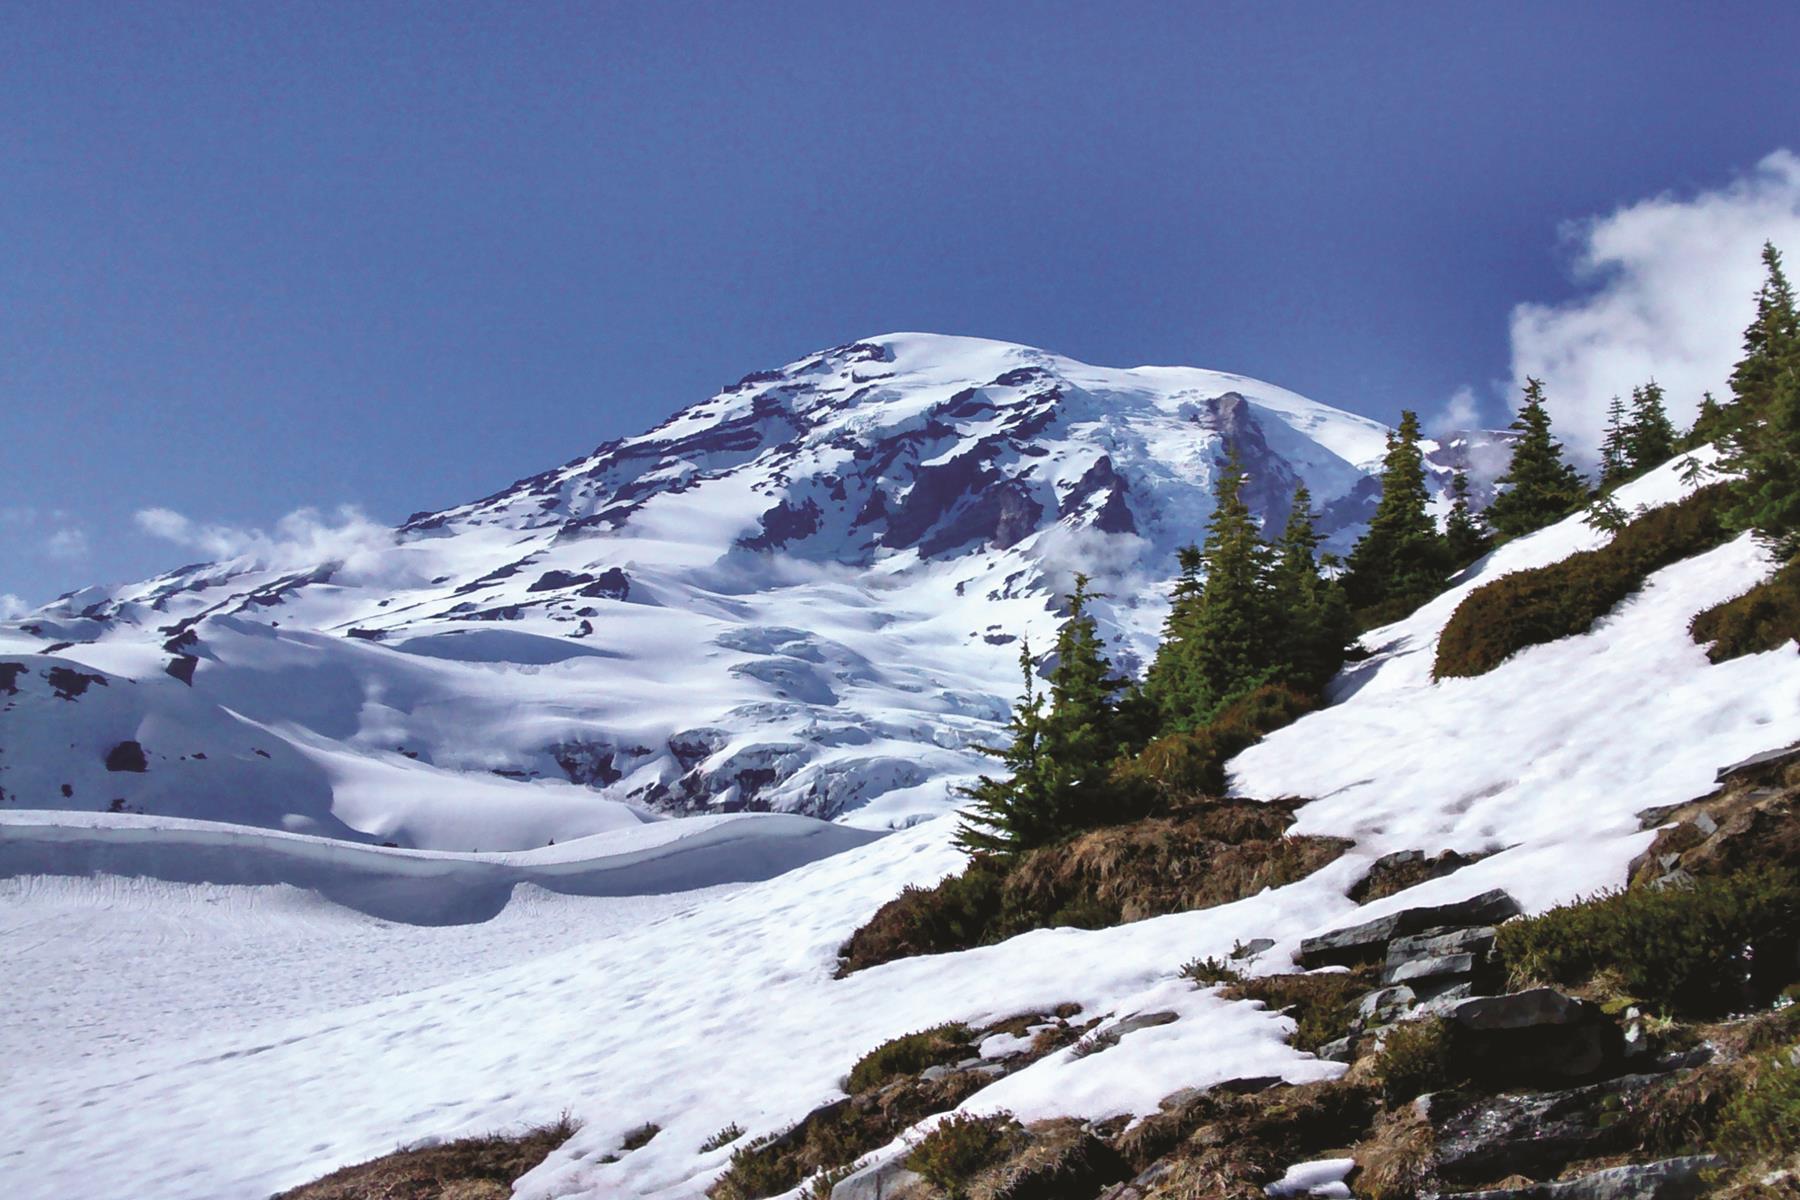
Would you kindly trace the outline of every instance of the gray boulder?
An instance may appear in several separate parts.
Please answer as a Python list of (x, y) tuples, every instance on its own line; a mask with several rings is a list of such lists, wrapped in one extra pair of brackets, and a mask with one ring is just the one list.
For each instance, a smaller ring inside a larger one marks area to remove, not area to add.
[(1459, 1065), (1473, 1078), (1490, 1085), (1553, 1084), (1593, 1078), (1615, 1068), (1623, 1061), (1625, 1048), (1622, 1030), (1596, 1006), (1547, 987), (1504, 995), (1474, 997), (1438, 1010), (1451, 1028), (1453, 1050)]
[(1455, 1194), (1444, 1200), (1691, 1200), (1709, 1191), (1703, 1174), (1722, 1165), (1723, 1160), (1714, 1155), (1696, 1155), (1605, 1169), (1571, 1179), (1512, 1188)]
[(1492, 926), (1523, 911), (1507, 892), (1496, 889), (1459, 902), (1403, 909), (1365, 923), (1331, 931), (1302, 941), (1298, 958), (1302, 966), (1308, 969), (1335, 965), (1352, 966), (1384, 959), (1390, 941), (1442, 927)]

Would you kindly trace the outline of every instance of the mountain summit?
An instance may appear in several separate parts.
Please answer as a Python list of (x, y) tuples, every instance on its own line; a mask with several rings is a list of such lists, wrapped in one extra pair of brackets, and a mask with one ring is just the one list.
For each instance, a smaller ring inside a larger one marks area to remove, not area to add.
[[(944, 809), (950, 785), (978, 771), (1017, 690), (1019, 640), (1048, 646), (1058, 598), (1077, 569), (1096, 577), (1102, 628), (1126, 668), (1140, 664), (1160, 625), (1177, 548), (1203, 536), (1215, 471), (1234, 453), (1249, 471), (1251, 509), (1277, 526), (1301, 482), (1312, 491), (1329, 547), (1346, 549), (1375, 505), (1387, 427), (1243, 376), (1183, 367), (1098, 368), (1023, 345), (904, 332), (865, 339), (750, 375), (655, 427), (483, 498), (303, 557), (290, 552), (189, 566), (137, 584), (81, 590), (0, 629), (0, 800), (10, 806), (145, 812), (440, 849), (518, 849), (666, 814), (771, 807), (884, 828)], [(1466, 466), (1484, 494), (1494, 469), (1478, 457), (1499, 435), (1471, 434), (1424, 446), (1435, 488)]]

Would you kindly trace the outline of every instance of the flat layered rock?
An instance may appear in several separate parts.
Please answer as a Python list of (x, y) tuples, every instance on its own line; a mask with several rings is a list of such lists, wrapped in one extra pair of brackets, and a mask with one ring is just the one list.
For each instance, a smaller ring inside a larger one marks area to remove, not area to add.
[(1420, 934), (1438, 927), (1488, 927), (1522, 913), (1518, 902), (1504, 890), (1495, 889), (1455, 903), (1402, 909), (1365, 923), (1331, 931), (1302, 941), (1298, 958), (1302, 966), (1310, 970), (1324, 966), (1352, 966), (1384, 959), (1389, 943), (1395, 939)]

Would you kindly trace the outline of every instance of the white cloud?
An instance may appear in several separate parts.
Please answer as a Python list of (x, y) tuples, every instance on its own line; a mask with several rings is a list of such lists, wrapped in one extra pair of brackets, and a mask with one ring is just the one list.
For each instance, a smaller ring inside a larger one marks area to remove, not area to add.
[(1434, 436), (1477, 428), (1480, 423), (1480, 411), (1478, 401), (1473, 389), (1466, 385), (1457, 389), (1438, 411), (1427, 419), (1426, 432)]
[(77, 527), (63, 527), (52, 532), (45, 542), (45, 550), (50, 557), (65, 561), (85, 558), (89, 551), (88, 537), (84, 529)]
[(308, 567), (334, 561), (352, 573), (378, 568), (380, 554), (396, 544), (392, 530), (373, 521), (354, 506), (343, 505), (327, 516), (315, 508), (303, 508), (283, 516), (271, 530), (215, 524), (200, 524), (174, 510), (160, 506), (136, 511), (133, 522), (144, 532), (201, 553), (216, 561), (248, 559), (265, 568)]
[(1542, 378), (1558, 433), (1573, 446), (1591, 452), (1602, 436), (1608, 399), (1652, 378), (1665, 386), (1670, 416), (1680, 425), (1691, 420), (1706, 389), (1723, 396), (1731, 367), (1741, 353), (1741, 334), (1754, 312), (1753, 297), (1761, 282), (1760, 246), (1769, 239), (1791, 255), (1800, 257), (1800, 157), (1784, 148), (1725, 186), (1683, 197), (1667, 193), (1565, 228), (1574, 251), (1573, 276), (1586, 292), (1562, 305), (1520, 304), (1511, 316), (1512, 364), (1516, 392), (1527, 376)]
[(9, 593), (0, 593), (0, 620), (11, 620), (22, 616), (33, 608), (19, 596)]

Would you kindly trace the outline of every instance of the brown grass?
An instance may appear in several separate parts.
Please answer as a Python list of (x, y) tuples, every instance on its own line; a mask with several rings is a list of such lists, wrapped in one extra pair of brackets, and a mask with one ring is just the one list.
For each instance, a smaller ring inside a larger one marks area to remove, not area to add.
[(1377, 985), (1379, 970), (1371, 966), (1350, 972), (1253, 976), (1228, 985), (1221, 993), (1225, 998), (1262, 1001), (1269, 1009), (1289, 1015), (1296, 1021), (1296, 1030), (1289, 1042), (1297, 1048), (1311, 1052), (1347, 1035), (1358, 999)]
[(417, 1149), (403, 1150), (339, 1170), (316, 1181), (279, 1194), (274, 1200), (505, 1200), (512, 1195), (512, 1183), (539, 1164), (576, 1131), (577, 1125), (565, 1115), (559, 1121), (515, 1135), (487, 1135)]
[(930, 889), (910, 888), (877, 911), (840, 949), (840, 974), (917, 954), (938, 953), (996, 942), (1032, 929), (1063, 926), (1097, 928), (1228, 903), (1302, 879), (1338, 857), (1350, 843), (1339, 839), (1285, 836), (1297, 804), (1228, 798), (1188, 801), (1166, 815), (1088, 831), (1060, 844), (1030, 851), (1007, 869), (988, 859), (974, 859), (962, 875), (948, 877)]

